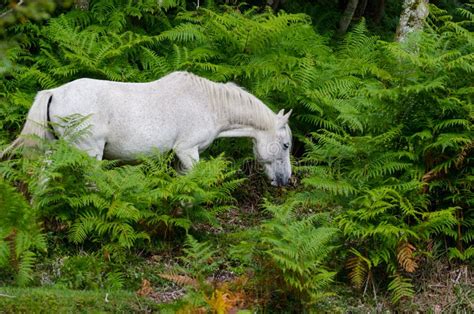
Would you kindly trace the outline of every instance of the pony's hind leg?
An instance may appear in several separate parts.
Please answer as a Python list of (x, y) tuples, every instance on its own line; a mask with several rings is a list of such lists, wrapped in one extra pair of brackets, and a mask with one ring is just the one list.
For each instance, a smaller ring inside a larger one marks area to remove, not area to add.
[(195, 163), (199, 162), (199, 151), (197, 146), (192, 148), (183, 150), (175, 150), (175, 152), (180, 161), (182, 166), (182, 170), (185, 172), (191, 170)]

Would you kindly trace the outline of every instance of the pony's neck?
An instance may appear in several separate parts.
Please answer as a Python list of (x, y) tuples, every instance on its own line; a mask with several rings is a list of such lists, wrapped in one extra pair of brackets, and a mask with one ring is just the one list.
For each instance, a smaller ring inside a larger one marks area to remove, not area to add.
[(246, 91), (242, 88), (232, 83), (216, 83), (187, 72), (178, 72), (178, 75), (190, 81), (206, 94), (211, 110), (216, 114), (216, 118), (222, 132), (231, 132), (237, 136), (251, 136), (257, 131), (268, 131), (274, 129), (277, 121), (277, 115), (270, 110), (265, 104), (256, 97)]
[(218, 137), (245, 137), (256, 138), (256, 136), (257, 132), (261, 131), (249, 126), (237, 125), (230, 125), (219, 132)]
[(250, 129), (267, 131), (274, 129), (277, 121), (277, 116), (261, 101), (256, 97), (234, 84), (230, 83), (224, 84), (214, 83), (211, 90), (208, 91), (211, 99), (210, 103), (212, 104), (213, 110), (217, 115), (218, 122), (226, 129)]

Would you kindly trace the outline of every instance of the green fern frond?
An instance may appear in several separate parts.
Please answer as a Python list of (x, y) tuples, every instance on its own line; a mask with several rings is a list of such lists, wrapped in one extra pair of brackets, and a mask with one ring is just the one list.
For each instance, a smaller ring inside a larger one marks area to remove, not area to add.
[(455, 259), (457, 259), (463, 261), (469, 261), (473, 259), (474, 257), (474, 246), (469, 246), (469, 247), (465, 249), (461, 252), (458, 248), (449, 248), (448, 251), (448, 256), (450, 260)]
[(171, 29), (163, 32), (155, 38), (157, 41), (161, 41), (168, 40), (171, 42), (188, 42), (193, 41), (199, 43), (203, 43), (206, 37), (198, 25), (192, 24), (181, 24)]
[(458, 221), (455, 215), (456, 207), (439, 210), (435, 212), (427, 212), (423, 214), (424, 221), (418, 225), (415, 229), (419, 234), (444, 234), (448, 233), (452, 230), (453, 226), (457, 225)]
[(24, 286), (28, 284), (33, 278), (33, 269), (36, 259), (36, 257), (34, 253), (30, 251), (24, 251), (19, 257), (19, 261), (18, 268), (16, 276), (16, 281), (19, 286)]
[(216, 250), (208, 242), (204, 242), (200, 243), (189, 234), (186, 236), (185, 247), (182, 251), (186, 254), (179, 259), (185, 264), (186, 268), (182, 268), (181, 271), (192, 274), (194, 278), (198, 278), (202, 280), (206, 274), (208, 274), (215, 266), (215, 264), (209, 261), (212, 261), (212, 257), (216, 254)]
[(399, 303), (402, 299), (407, 298), (411, 299), (414, 295), (415, 293), (413, 285), (410, 279), (403, 277), (399, 275), (395, 275), (392, 280), (389, 284), (388, 286), (388, 290), (391, 291), (392, 296), (391, 297), (393, 303)]
[(288, 286), (303, 293), (308, 293), (312, 301), (318, 298), (318, 292), (333, 280), (334, 273), (326, 270), (322, 265), (324, 259), (334, 248), (332, 244), (337, 231), (337, 229), (320, 225), (326, 219), (324, 215), (315, 215), (299, 220), (294, 216), (293, 205), (277, 206), (267, 203), (266, 210), (272, 213), (274, 217), (262, 225), (262, 234), (261, 239), (266, 248), (265, 253), (272, 261), (282, 274), (282, 278)]
[(472, 139), (469, 134), (455, 133), (441, 133), (437, 138), (435, 142), (426, 146), (424, 150), (437, 150), (443, 153), (447, 148), (456, 149), (459, 147), (472, 143)]
[(361, 253), (354, 249), (351, 249), (351, 252), (355, 255), (347, 260), (346, 266), (349, 270), (349, 278), (352, 284), (358, 289), (362, 289), (366, 281), (369, 279), (368, 276), (371, 269), (372, 265), (371, 261), (362, 255)]

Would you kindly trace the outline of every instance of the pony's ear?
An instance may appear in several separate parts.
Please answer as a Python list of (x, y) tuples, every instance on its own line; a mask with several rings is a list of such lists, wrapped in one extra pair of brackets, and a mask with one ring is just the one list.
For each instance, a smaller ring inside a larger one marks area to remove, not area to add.
[(283, 108), (278, 114), (278, 122), (277, 127), (280, 128), (287, 124), (289, 120), (289, 118), (292, 112), (292, 109), (285, 114)]

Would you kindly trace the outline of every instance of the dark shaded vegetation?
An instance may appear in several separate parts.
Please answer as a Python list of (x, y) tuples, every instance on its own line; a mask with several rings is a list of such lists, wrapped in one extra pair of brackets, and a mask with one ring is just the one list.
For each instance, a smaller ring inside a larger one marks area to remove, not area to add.
[[(401, 7), (387, 1), (380, 17), (380, 1), (360, 1), (347, 33), (336, 31), (348, 1), (274, 1), (272, 10), (262, 1), (205, 1), (200, 3), (168, 0), (152, 1), (91, 0), (87, 10), (73, 9), (74, 2), (27, 1), (19, 7), (5, 8), (1, 23), (0, 142), (4, 147), (17, 136), (37, 91), (52, 88), (80, 77), (136, 82), (150, 81), (176, 70), (186, 70), (218, 82), (233, 81), (246, 88), (273, 109), (292, 109), (294, 186), (280, 189), (271, 188), (252, 157), (251, 140), (219, 140), (209, 150), (206, 158), (187, 175), (179, 175), (173, 167), (173, 155), (144, 157), (140, 164), (123, 165), (113, 161), (96, 161), (62, 141), (43, 143), (47, 152), (26, 151), (0, 163), (0, 285), (38, 287), (29, 291), (30, 301), (23, 301), (19, 288), (1, 289), (0, 307), (12, 311), (41, 311), (39, 298), (61, 311), (137, 311), (158, 310), (158, 303), (174, 301), (160, 309), (225, 313), (237, 309), (286, 311), (290, 310), (357, 311), (358, 297), (365, 297), (363, 312), (370, 307), (425, 311), (440, 306), (448, 310), (472, 309), (472, 266), (474, 254), (473, 135), (473, 21), (472, 4), (442, 0), (431, 6), (423, 33), (414, 33), (403, 43), (392, 42)], [(437, 294), (449, 296), (450, 303), (423, 301), (437, 279), (427, 273), (445, 273), (454, 284)], [(57, 292), (61, 288), (94, 292)], [(109, 292), (111, 303), (98, 302)], [(58, 293), (61, 301), (50, 301)], [(129, 293), (138, 291), (139, 299)]]

